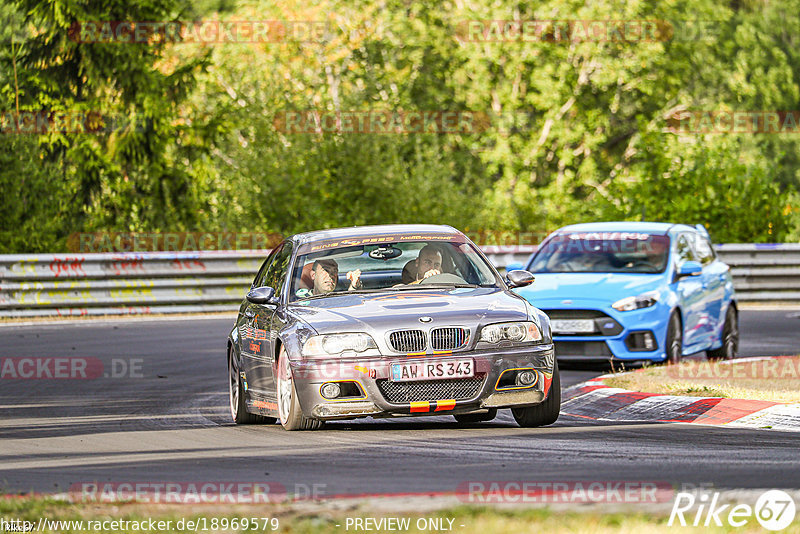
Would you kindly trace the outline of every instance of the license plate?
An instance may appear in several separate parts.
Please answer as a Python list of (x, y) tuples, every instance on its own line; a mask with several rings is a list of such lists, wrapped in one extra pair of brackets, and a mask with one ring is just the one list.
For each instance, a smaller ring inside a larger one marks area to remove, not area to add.
[(595, 331), (595, 324), (593, 320), (589, 319), (579, 319), (577, 320), (551, 320), (551, 328), (554, 333), (591, 333)]
[(391, 367), (391, 380), (396, 382), (422, 380), (464, 378), (474, 377), (475, 372), (473, 359), (460, 359), (458, 360), (434, 361), (423, 361), (393, 364)]

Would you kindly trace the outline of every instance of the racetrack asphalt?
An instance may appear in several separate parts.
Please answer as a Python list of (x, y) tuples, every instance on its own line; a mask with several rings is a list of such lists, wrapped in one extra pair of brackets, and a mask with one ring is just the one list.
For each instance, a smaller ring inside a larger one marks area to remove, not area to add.
[[(490, 423), (460, 426), (449, 416), (333, 422), (318, 432), (285, 432), (279, 425), (233, 426), (229, 417), (224, 341), (233, 321), (214, 318), (185, 320), (123, 321), (78, 324), (4, 325), (0, 327), (0, 357), (65, 357), (96, 358), (107, 376), (90, 379), (0, 379), (0, 489), (10, 492), (64, 492), (74, 484), (90, 482), (168, 482), (207, 481), (276, 482), (289, 489), (317, 485), (319, 496), (344, 494), (452, 492), (467, 481), (650, 481), (729, 488), (800, 488), (800, 458), (796, 433), (658, 423), (617, 424), (563, 416), (552, 427), (520, 429), (506, 410)], [(741, 311), (742, 356), (797, 354), (800, 322), (796, 311)], [(563, 388), (601, 374), (601, 369), (569, 369), (562, 373)]]

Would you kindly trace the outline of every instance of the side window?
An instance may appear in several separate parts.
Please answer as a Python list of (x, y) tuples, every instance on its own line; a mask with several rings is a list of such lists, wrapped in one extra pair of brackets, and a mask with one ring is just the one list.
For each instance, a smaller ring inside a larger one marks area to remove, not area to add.
[(697, 235), (694, 240), (695, 250), (698, 258), (702, 265), (706, 265), (714, 261), (715, 255), (712, 247), (708, 239), (701, 235)]
[(692, 248), (685, 234), (681, 234), (676, 241), (676, 264), (679, 266), (688, 261), (696, 261)]
[(264, 285), (264, 281), (266, 273), (269, 267), (277, 255), (280, 251), (281, 246), (279, 245), (272, 252), (267, 258), (262, 265), (254, 279), (252, 287), (260, 287)]
[(287, 271), (292, 254), (292, 246), (291, 242), (286, 242), (280, 250), (275, 255), (273, 260), (266, 270), (263, 285), (275, 288), (275, 294), (279, 295), (285, 283)]

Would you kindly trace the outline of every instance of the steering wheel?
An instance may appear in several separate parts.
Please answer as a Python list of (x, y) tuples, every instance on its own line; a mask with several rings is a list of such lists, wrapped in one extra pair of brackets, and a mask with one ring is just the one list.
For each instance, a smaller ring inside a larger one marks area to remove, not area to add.
[(654, 271), (658, 270), (657, 266), (653, 264), (646, 260), (641, 259), (636, 261), (635, 261), (631, 267), (633, 269), (637, 268), (638, 267), (645, 267), (650, 269)]

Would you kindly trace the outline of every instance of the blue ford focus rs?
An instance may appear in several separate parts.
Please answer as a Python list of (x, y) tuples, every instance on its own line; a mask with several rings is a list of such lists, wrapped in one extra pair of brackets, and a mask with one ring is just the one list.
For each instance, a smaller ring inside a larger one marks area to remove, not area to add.
[(563, 227), (547, 237), (526, 264), (510, 264), (506, 270), (526, 269), (535, 275), (535, 283), (515, 290), (550, 317), (556, 355), (558, 361), (647, 361), (676, 363), (684, 356), (704, 351), (709, 359), (732, 359), (737, 355), (739, 336), (737, 308), (730, 269), (716, 255), (704, 227), (662, 223), (610, 222), (580, 224)]

